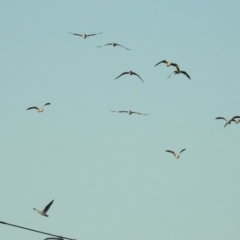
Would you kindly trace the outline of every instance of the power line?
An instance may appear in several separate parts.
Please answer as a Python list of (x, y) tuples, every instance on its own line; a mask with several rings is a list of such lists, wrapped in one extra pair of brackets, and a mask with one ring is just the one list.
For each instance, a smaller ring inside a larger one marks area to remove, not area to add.
[(69, 238), (56, 235), (40, 231), (32, 229), (19, 226), (11, 224), (1, 221), (0, 222), (2, 224), (3, 224), (11, 226), (20, 228), (31, 231), (36, 232), (47, 235), (57, 237), (55, 238), (46, 238), (46, 240), (49, 239), (64, 240), (64, 239), (71, 240), (77, 240), (75, 239)]

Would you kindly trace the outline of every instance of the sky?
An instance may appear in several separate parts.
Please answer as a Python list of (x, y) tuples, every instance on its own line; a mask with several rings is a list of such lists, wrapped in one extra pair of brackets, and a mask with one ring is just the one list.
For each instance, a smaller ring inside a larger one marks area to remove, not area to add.
[[(202, 1), (116, 0), (68, 1), (64, 0), (40, 1), (10, 1), (1, 1), (0, 15), (1, 79), (0, 95), (1, 117), (0, 133), (1, 137), (1, 160), (0, 177), (1, 194), (0, 221), (79, 240), (203, 240), (239, 239), (240, 208), (239, 171), (240, 166), (239, 139), (240, 124), (233, 123), (224, 127), (225, 121), (214, 119), (218, 117), (231, 118), (240, 114), (239, 101), (239, 91), (240, 87), (238, 62), (240, 54), (239, 1)], [(0, 224), (0, 239), (42, 240), (48, 236)], [(176, 68), (164, 64), (154, 65), (162, 60), (168, 60), (176, 63), (191, 76), (191, 80), (182, 74), (169, 76)], [(49, 218), (37, 214), (32, 208), (42, 209), (54, 198), (54, 202), (48, 212)], [(30, 106), (42, 106), (47, 102), (51, 103), (41, 114), (34, 110), (25, 111)], [(130, 70), (138, 73), (145, 83), (135, 76), (125, 75), (114, 81), (121, 73)], [(148, 116), (113, 112), (110, 111), (129, 110), (149, 114)], [(67, 32), (83, 34), (104, 33), (84, 39)], [(165, 150), (178, 151), (185, 149), (178, 160)], [(112, 42), (116, 42), (130, 49), (109, 46), (95, 47)]]

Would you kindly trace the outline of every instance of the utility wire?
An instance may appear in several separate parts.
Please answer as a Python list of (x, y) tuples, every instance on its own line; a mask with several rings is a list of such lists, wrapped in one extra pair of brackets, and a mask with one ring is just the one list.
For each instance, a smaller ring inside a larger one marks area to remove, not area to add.
[(65, 240), (63, 239), (71, 240), (75, 240), (77, 239), (73, 239), (69, 238), (56, 235), (40, 231), (32, 229), (19, 226), (11, 224), (1, 221), (0, 222), (2, 224), (3, 224), (11, 226), (20, 228), (31, 231), (36, 232), (47, 235), (56, 237), (58, 238), (46, 238), (49, 239), (56, 239)]

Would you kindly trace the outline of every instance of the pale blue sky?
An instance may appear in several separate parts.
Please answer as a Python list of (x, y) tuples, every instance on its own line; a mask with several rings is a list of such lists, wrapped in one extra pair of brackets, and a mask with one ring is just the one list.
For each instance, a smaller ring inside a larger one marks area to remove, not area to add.
[[(224, 128), (224, 120), (214, 120), (219, 116), (229, 118), (240, 114), (239, 95), (240, 17), (240, 1), (141, 1), (105, 1), (10, 1), (1, 1), (0, 15), (1, 45), (1, 123), (0, 127), (1, 139), (1, 197), (0, 220), (14, 224), (82, 240), (212, 240), (239, 239), (240, 210), (239, 173), (240, 164), (239, 137), (240, 125), (233, 123)], [(45, 236), (6, 226), (0, 224), (0, 239), (44, 239)], [(186, 70), (191, 77), (191, 81), (183, 75), (177, 75), (165, 80), (175, 68), (155, 64), (164, 59), (177, 62), (182, 70)], [(52, 199), (56, 200), (49, 211), (49, 219), (38, 215), (32, 208), (43, 209)], [(146, 116), (113, 113), (109, 110), (130, 110), (151, 114)], [(121, 73), (129, 70), (137, 72), (144, 79), (145, 85), (137, 77), (126, 75), (114, 80)], [(132, 51), (110, 46), (99, 48), (94, 47), (111, 42), (116, 42), (132, 49)], [(86, 34), (102, 32), (103, 34), (85, 39), (71, 35), (66, 32)], [(40, 115), (35, 110), (25, 111), (30, 106), (41, 106), (47, 102), (51, 102)], [(176, 160), (166, 149), (179, 150), (188, 149)]]

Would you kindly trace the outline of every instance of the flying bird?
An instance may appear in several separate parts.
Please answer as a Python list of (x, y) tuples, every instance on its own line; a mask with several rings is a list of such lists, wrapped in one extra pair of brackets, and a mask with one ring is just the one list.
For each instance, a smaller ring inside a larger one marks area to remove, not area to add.
[(115, 80), (119, 78), (120, 77), (125, 74), (134, 75), (138, 76), (143, 83), (145, 82), (142, 80), (142, 79), (137, 73), (133, 72), (131, 70), (127, 72), (124, 72), (117, 77), (116, 76)]
[(137, 112), (132, 112), (131, 110), (125, 111), (115, 111), (111, 110), (111, 112), (125, 113), (129, 114), (129, 115), (133, 114), (144, 115), (148, 115), (150, 114), (145, 114)]
[(40, 211), (34, 208), (33, 209), (37, 211), (40, 215), (47, 217), (49, 216), (46, 214), (49, 209), (51, 206), (54, 200), (52, 200), (44, 209), (43, 211)]
[(170, 74), (168, 78), (173, 74), (176, 75), (177, 74), (181, 74), (181, 73), (185, 75), (191, 80), (191, 79), (187, 72), (185, 71), (179, 70), (181, 71), (176, 70)]
[(44, 111), (44, 106), (46, 106), (51, 104), (49, 103), (45, 103), (47, 104), (43, 105), (43, 107), (40, 108), (35, 106), (27, 108), (26, 110), (34, 109), (38, 110), (38, 113), (40, 113)]
[(179, 152), (178, 156), (174, 151), (170, 150), (166, 150), (166, 152), (172, 153), (175, 157), (176, 158), (178, 159), (179, 158), (181, 153), (187, 149), (183, 149)]
[(223, 126), (226, 127), (226, 125), (231, 124), (232, 120), (233, 121), (236, 123), (238, 123), (240, 120), (240, 119), (237, 118), (240, 118), (240, 116), (236, 116), (234, 117), (229, 120), (225, 119), (227, 118), (222, 117), (218, 117), (215, 119), (222, 119), (226, 121), (226, 124)]
[(176, 68), (179, 73), (180, 69), (178, 65), (178, 64), (170, 62), (170, 61), (163, 60), (154, 65), (156, 66), (162, 63), (166, 63), (166, 65), (167, 67), (172, 66), (176, 67)]
[(114, 47), (119, 46), (125, 48), (127, 50), (132, 50), (130, 49), (125, 47), (119, 44), (115, 43), (109, 43), (105, 44), (101, 46), (95, 46), (99, 48), (100, 47), (109, 46), (107, 45), (112, 45)]
[(84, 38), (82, 39), (85, 39), (90, 36), (94, 36), (100, 34), (104, 33), (103, 32), (92, 34), (81, 34), (68, 32), (68, 33), (76, 36), (80, 36)]

